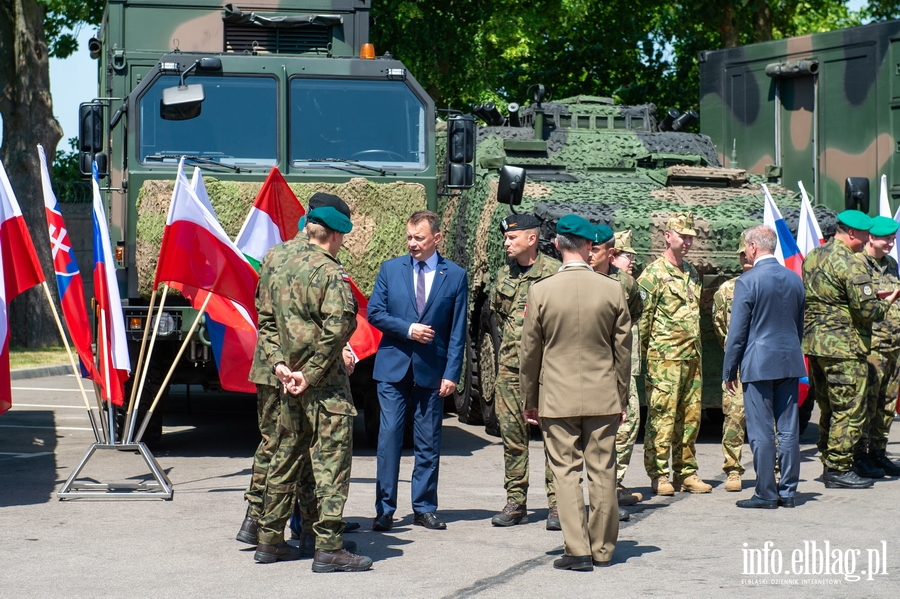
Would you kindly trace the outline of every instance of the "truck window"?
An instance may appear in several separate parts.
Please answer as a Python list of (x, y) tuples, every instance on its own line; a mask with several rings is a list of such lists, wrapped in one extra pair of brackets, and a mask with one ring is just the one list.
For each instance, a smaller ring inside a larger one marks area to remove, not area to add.
[(425, 141), (426, 133), (424, 104), (403, 81), (367, 80), (334, 80), (294, 78), (290, 82), (290, 138), (289, 156), (293, 166), (315, 166), (315, 161), (328, 160), (348, 160), (393, 169), (425, 170), (426, 162)]
[(205, 96), (200, 115), (194, 119), (179, 121), (163, 120), (158, 113), (163, 89), (179, 85), (179, 78), (175, 76), (162, 76), (145, 92), (139, 101), (139, 158), (142, 163), (176, 162), (181, 155), (196, 156), (232, 165), (274, 166), (277, 160), (277, 79), (269, 77), (189, 76), (187, 84), (203, 84)]

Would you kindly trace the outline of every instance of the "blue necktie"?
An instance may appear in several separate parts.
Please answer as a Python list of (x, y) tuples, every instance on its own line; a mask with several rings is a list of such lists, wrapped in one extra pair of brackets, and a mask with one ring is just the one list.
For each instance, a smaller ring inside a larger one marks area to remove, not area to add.
[(420, 261), (416, 264), (418, 265), (418, 270), (416, 284), (416, 300), (417, 312), (421, 315), (424, 310), (426, 299), (425, 278), (424, 269), (426, 265), (425, 261)]

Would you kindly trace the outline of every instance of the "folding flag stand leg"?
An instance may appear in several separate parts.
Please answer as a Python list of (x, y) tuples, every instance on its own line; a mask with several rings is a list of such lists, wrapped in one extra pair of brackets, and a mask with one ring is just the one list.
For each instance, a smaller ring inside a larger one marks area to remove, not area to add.
[[(60, 490), (57, 494), (59, 500), (75, 498), (125, 499), (136, 498), (156, 498), (170, 501), (173, 496), (173, 485), (154, 457), (144, 443), (120, 444), (93, 443)], [(140, 455), (155, 480), (136, 483), (111, 483), (77, 482), (78, 476), (96, 452), (110, 450), (121, 452), (136, 452)]]

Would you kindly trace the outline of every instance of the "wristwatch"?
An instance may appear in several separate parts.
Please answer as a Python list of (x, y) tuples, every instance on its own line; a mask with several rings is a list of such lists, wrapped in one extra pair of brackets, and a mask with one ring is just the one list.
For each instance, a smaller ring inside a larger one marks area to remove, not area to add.
[(277, 375), (277, 367), (280, 365), (285, 365), (286, 367), (286, 363), (283, 361), (278, 361), (272, 368), (272, 372)]

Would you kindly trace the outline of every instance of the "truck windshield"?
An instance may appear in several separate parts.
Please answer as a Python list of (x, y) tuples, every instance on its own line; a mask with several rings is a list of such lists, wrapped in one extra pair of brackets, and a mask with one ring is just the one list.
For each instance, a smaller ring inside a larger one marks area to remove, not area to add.
[(270, 77), (231, 77), (191, 76), (186, 83), (203, 84), (205, 96), (200, 115), (194, 119), (180, 121), (164, 120), (159, 115), (163, 89), (179, 85), (178, 76), (162, 76), (144, 93), (139, 102), (139, 157), (142, 162), (176, 162), (181, 155), (195, 156), (230, 165), (273, 166), (277, 161), (277, 80)]
[(345, 161), (392, 169), (408, 169), (423, 170), (426, 165), (425, 140), (425, 106), (403, 81), (367, 80), (332, 80), (295, 78), (290, 81), (290, 144), (289, 153), (292, 166), (316, 166), (317, 161)]

